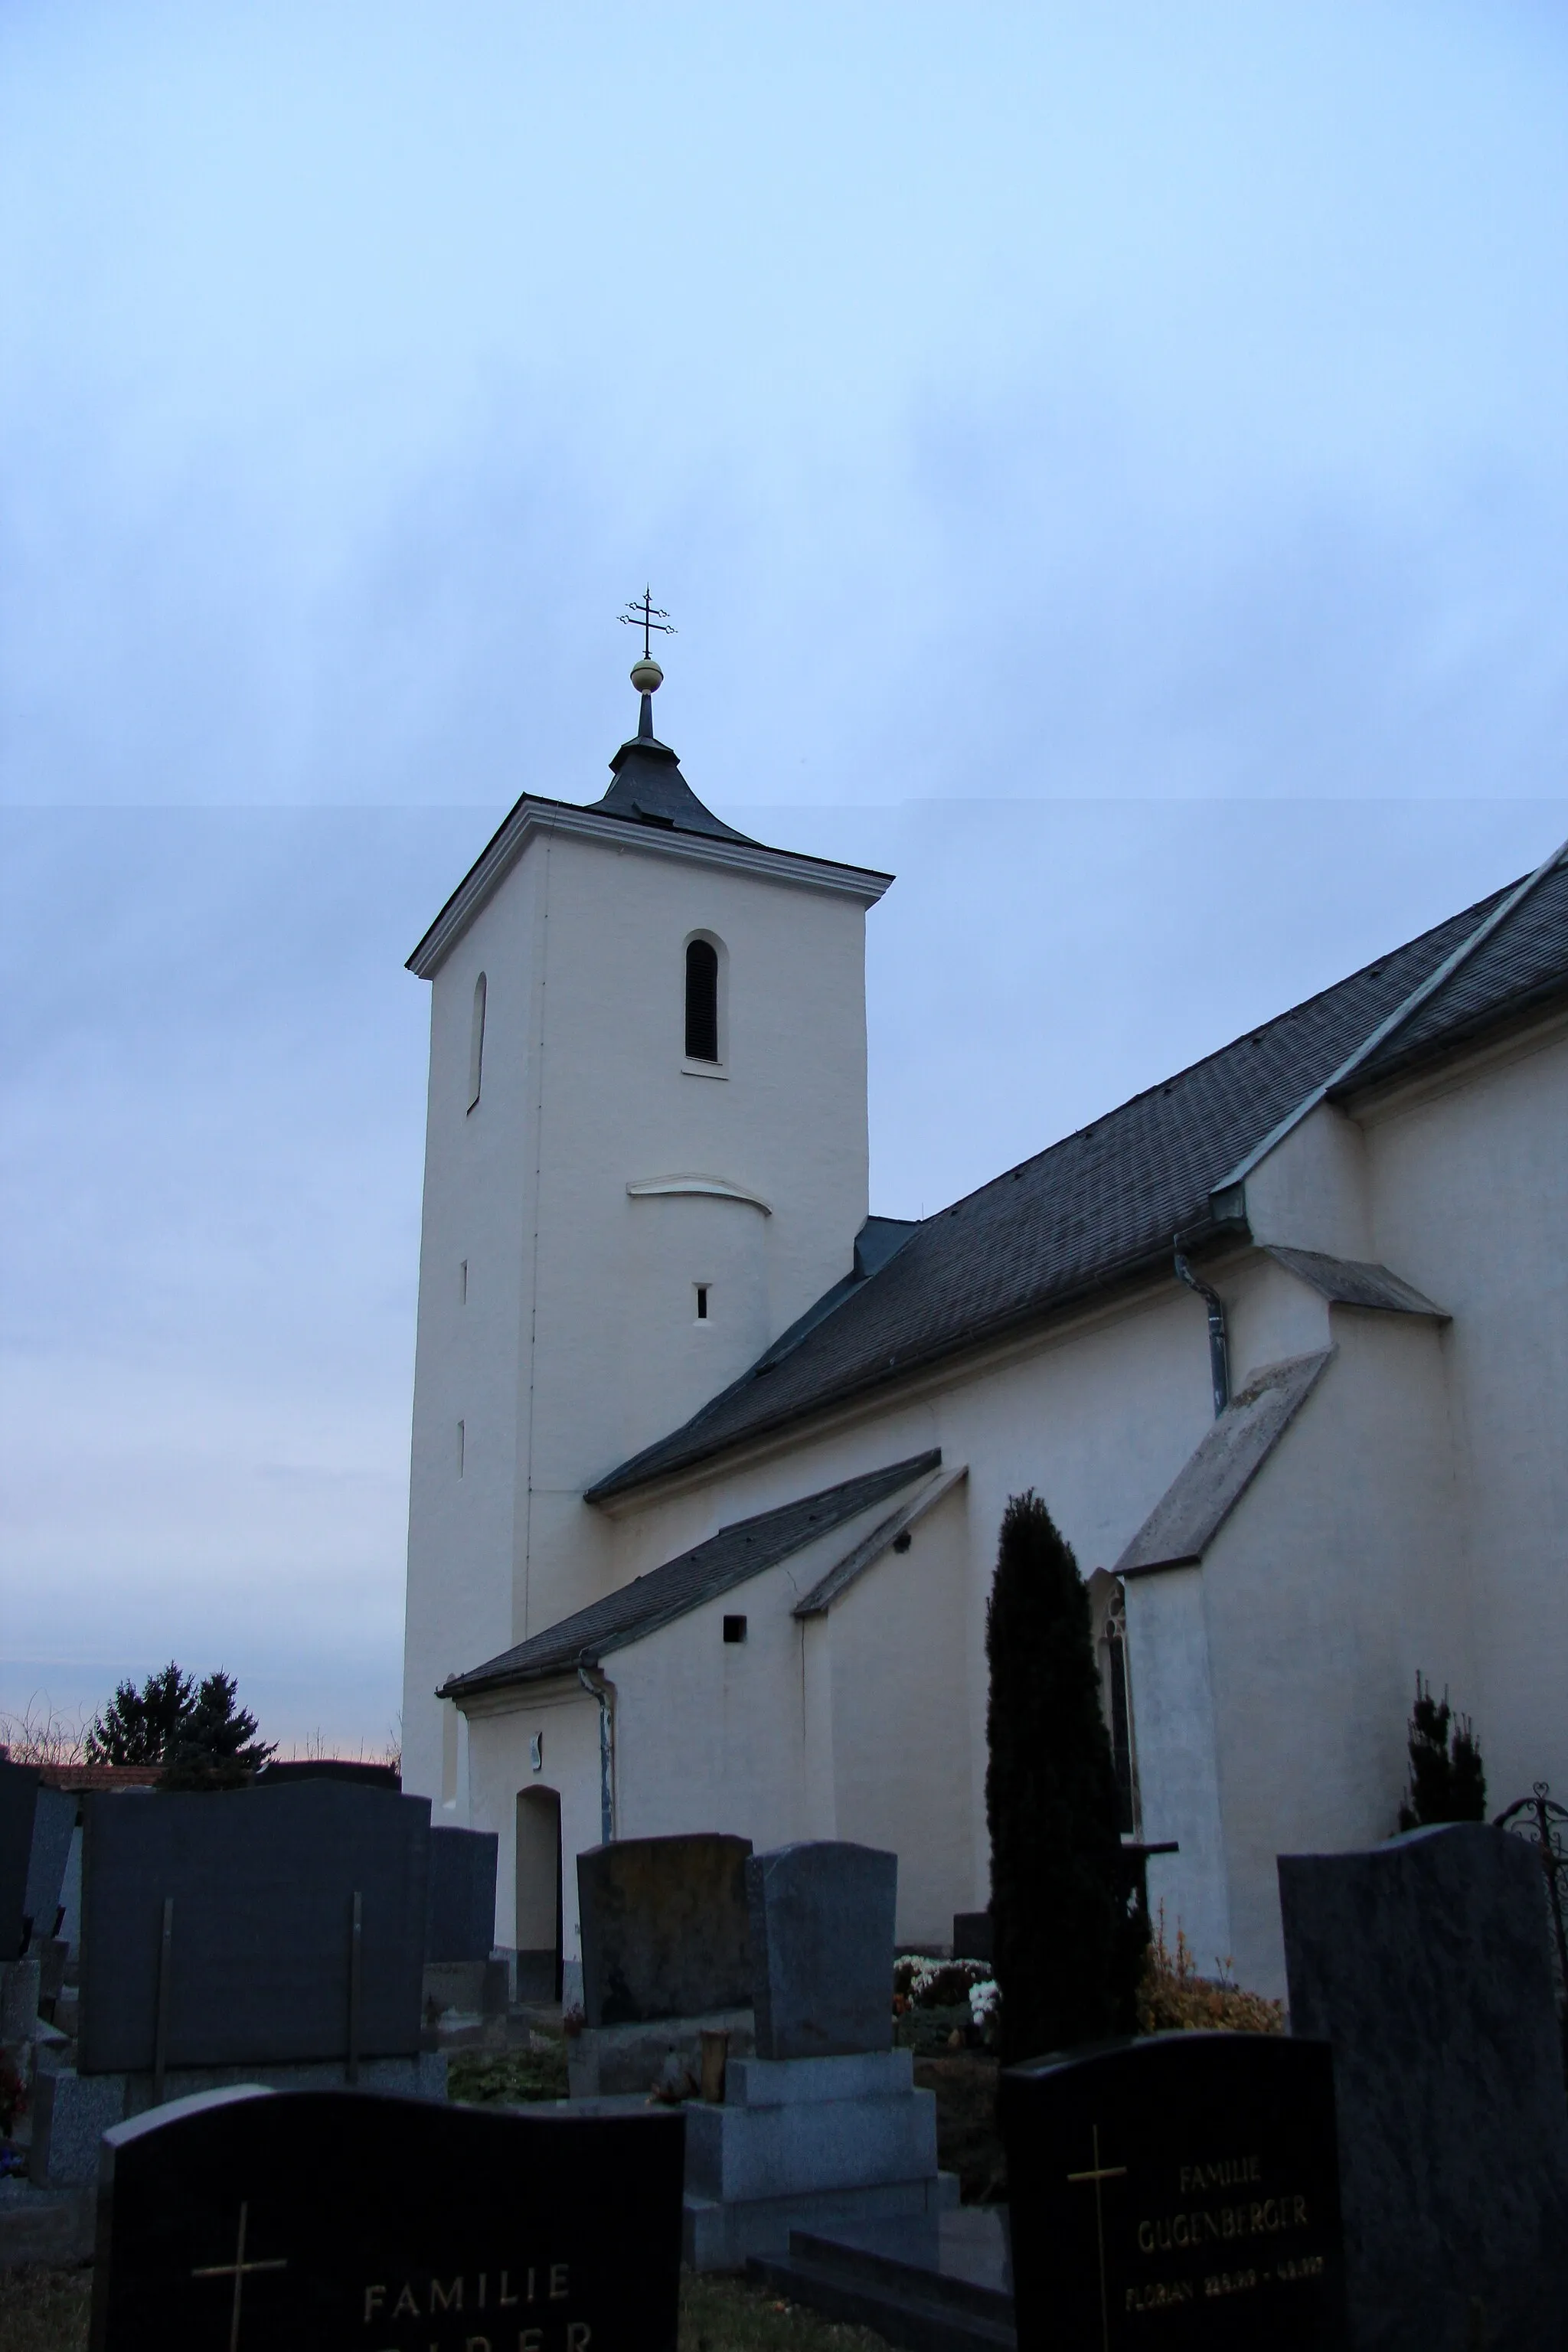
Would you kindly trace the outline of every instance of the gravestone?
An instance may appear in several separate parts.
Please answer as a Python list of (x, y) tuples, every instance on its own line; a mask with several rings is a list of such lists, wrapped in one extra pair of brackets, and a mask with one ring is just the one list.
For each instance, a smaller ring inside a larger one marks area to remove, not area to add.
[(751, 1841), (716, 1832), (616, 1842), (585, 1851), (577, 1859), (585, 2021), (592, 2029), (744, 2009), (752, 1998), (745, 1873)]
[(79, 1798), (71, 1793), (40, 1785), (37, 1790), (24, 1906), (34, 1941), (53, 1937), (61, 1902), (61, 1889), (79, 1809)]
[(1477, 1822), (1416, 1831), (1366, 1851), (1278, 1860), (1292, 2028), (1328, 2040), (1334, 2052), (1352, 2341), (1360, 2352), (1389, 2352), (1473, 2343), (1519, 2352), (1557, 2352), (1568, 2332), (1568, 2127), (1540, 1865), (1533, 1851), (1504, 1832)]
[(898, 1866), (896, 1854), (840, 1842), (803, 1842), (753, 1855), (745, 1865), (752, 1961), (757, 2056), (777, 2060), (849, 2055), (890, 2049), (892, 2034), (891, 1998)]
[(413, 2054), (419, 2049), (428, 1852), (428, 1801), (326, 1780), (264, 1790), (87, 1799), (85, 1819), (78, 2066), (82, 2074), (154, 2067), (163, 2011), (163, 2055), (169, 2068)]
[(184, 2100), (104, 2135), (91, 2336), (95, 2352), (136, 2352), (154, 2342), (208, 2352), (676, 2352), (683, 2126), (679, 2114), (656, 2110), (590, 2118), (548, 2110), (509, 2114), (344, 2092), (270, 2093), (249, 2086)]
[(426, 1959), (436, 1962), (485, 1962), (495, 1945), (495, 1914), (499, 1840), (496, 1834), (453, 1828), (431, 1829)]
[(994, 1962), (994, 1937), (991, 1915), (988, 1908), (982, 1912), (954, 1913), (952, 1930), (952, 1958), (974, 1959), (989, 1967)]
[(1342, 2352), (1343, 2289), (1331, 2058), (1326, 2045), (1279, 2036), (1201, 2032), (1167, 2033), (1041, 2059), (1001, 2074), (998, 2112), (1007, 2157), (1018, 2343), (1065, 2352), (1122, 2352), (1126, 2347), (1215, 2352)]
[(31, 1849), (38, 1775), (37, 1769), (0, 1759), (0, 1963), (16, 1959), (22, 1948), (26, 1893)]

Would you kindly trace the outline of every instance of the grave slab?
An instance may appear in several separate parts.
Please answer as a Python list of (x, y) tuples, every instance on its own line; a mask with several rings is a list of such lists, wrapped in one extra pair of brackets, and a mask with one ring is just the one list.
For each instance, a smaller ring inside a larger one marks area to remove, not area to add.
[(86, 1799), (80, 1958), (79, 2063), (82, 2073), (149, 2069), (156, 2059), (165, 1901), (172, 1901), (165, 2008), (167, 2066), (239, 2065), (343, 2058), (353, 2034), (363, 2057), (412, 2055), (419, 2047), (428, 1851), (428, 1801), (353, 1783), (313, 1780), (213, 1794), (94, 1795)]
[(1001, 2074), (998, 2110), (1008, 2163), (1016, 2324), (1020, 2346), (1050, 2344), (1064, 2352), (1339, 2352), (1344, 2342), (1343, 2284), (1331, 2062), (1327, 2045), (1282, 2036), (1206, 2032), (1163, 2034), (1042, 2059)]
[(897, 1855), (845, 1842), (803, 1842), (753, 1855), (746, 1865), (758, 2056), (776, 2060), (829, 2057), (889, 2049), (892, 2036), (891, 1992), (897, 1886)]
[(1014, 2352), (1016, 2342), (1005, 2207), (965, 2207), (901, 2219), (792, 2230), (787, 2253), (751, 2259), (747, 2273), (755, 2281), (830, 2319), (867, 2327), (909, 2352)]
[(645, 2096), (656, 2083), (678, 2088), (683, 2081), (700, 2082), (702, 2034), (705, 2031), (728, 2033), (731, 2064), (753, 2048), (753, 2018), (750, 2009), (711, 2012), (703, 2016), (584, 2030), (568, 2042), (568, 2072), (571, 2095), (574, 2098), (637, 2094)]
[(36, 1769), (0, 1759), (0, 1963), (16, 1959), (21, 1954), (25, 1902), (31, 1852), (38, 1774)]
[(77, 1795), (40, 1785), (37, 1792), (24, 1908), (25, 1916), (31, 1922), (31, 1942), (54, 1936), (61, 1898), (61, 1888), (79, 1810)]
[(431, 1828), (426, 1960), (432, 1963), (488, 1962), (494, 1947), (499, 1840), (496, 1833), (435, 1826)]
[(341, 2092), (280, 2094), (242, 2089), (186, 2101), (109, 2133), (103, 2157), (91, 2334), (97, 2352), (139, 2352), (153, 2342), (253, 2352), (339, 2352), (355, 2343), (384, 2352), (675, 2352), (678, 2322), (682, 2125), (679, 2113), (656, 2111), (592, 2119), (545, 2109), (507, 2114)]
[(584, 2015), (590, 2029), (699, 2016), (751, 2006), (752, 1973), (745, 1873), (751, 1841), (716, 1832), (616, 1842), (583, 1852), (577, 1861)]
[[(37, 2078), (32, 2169), (35, 2179), (52, 2189), (87, 2185), (97, 2179), (99, 2148), (104, 2133), (117, 2125), (163, 2109), (155, 2105), (151, 2074), (113, 2073), (84, 2076), (69, 2067), (58, 2067)], [(331, 2092), (346, 2087), (341, 2061), (281, 2066), (173, 2070), (166, 2078), (163, 2105), (257, 2083), (283, 2094)], [(362, 2063), (359, 2088), (370, 2093), (441, 2102), (447, 2096), (447, 2062), (443, 2053), (423, 2052), (414, 2057), (372, 2059)]]
[(1568, 2126), (1540, 1867), (1531, 1849), (1505, 1832), (1475, 1822), (1418, 1831), (1363, 1852), (1279, 1858), (1279, 1872), (1292, 2027), (1333, 2046), (1352, 2336), (1358, 2352), (1478, 2343), (1520, 2352), (1561, 2352), (1568, 2307)]

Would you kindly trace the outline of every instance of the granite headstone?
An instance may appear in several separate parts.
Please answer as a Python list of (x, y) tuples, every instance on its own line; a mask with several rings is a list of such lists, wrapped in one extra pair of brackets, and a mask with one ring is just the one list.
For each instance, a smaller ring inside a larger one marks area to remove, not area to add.
[(1023, 2348), (1049, 2344), (1055, 2352), (1342, 2352), (1344, 2312), (1331, 2057), (1325, 2045), (1273, 2035), (1205, 2032), (1166, 2033), (1039, 2060), (1002, 2074), (998, 2112), (1007, 2157), (1018, 2342)]
[(137, 2352), (164, 2343), (203, 2352), (676, 2352), (684, 2118), (666, 2109), (590, 2118), (549, 2111), (512, 2114), (344, 2092), (270, 2093), (248, 2086), (183, 2100), (106, 2133), (102, 2147), (91, 2338), (96, 2352)]
[(1420, 1830), (1363, 1852), (1279, 1857), (1279, 1872), (1292, 2029), (1327, 2040), (1334, 2053), (1352, 2343), (1363, 2352), (1479, 2344), (1520, 2352), (1559, 2352), (1568, 2330), (1568, 2105), (1563, 2083), (1541, 1870), (1531, 1849), (1505, 1832), (1479, 1823)]
[(494, 1948), (499, 1840), (497, 1834), (456, 1828), (432, 1828), (430, 1846), (426, 1960), (438, 1962), (476, 1962), (487, 1960)]
[(620, 1841), (580, 1853), (577, 1866), (585, 2021), (591, 2029), (746, 2008), (752, 1996), (745, 1872), (751, 1841), (717, 1832)]
[(757, 2056), (767, 2060), (849, 2055), (891, 2048), (897, 1854), (842, 1842), (804, 1842), (752, 1855), (745, 1869), (753, 1966)]
[(31, 1922), (32, 1940), (53, 1937), (60, 1906), (62, 1883), (79, 1810), (79, 1798), (71, 1793), (40, 1785), (37, 1790), (24, 1907), (25, 1915)]
[(994, 1958), (994, 1937), (991, 1913), (987, 1910), (954, 1914), (952, 1927), (952, 1958), (973, 1959), (990, 1967)]
[(85, 1805), (78, 2068), (84, 2074), (154, 2065), (162, 1982), (168, 2067), (265, 2063), (341, 2058), (409, 2055), (419, 2050), (428, 1860), (428, 1801), (330, 1780), (218, 1793), (89, 1796)]
[(0, 1759), (0, 1963), (16, 1958), (21, 1951), (24, 1931), (25, 1902), (29, 1866), (38, 1778), (37, 1769)]

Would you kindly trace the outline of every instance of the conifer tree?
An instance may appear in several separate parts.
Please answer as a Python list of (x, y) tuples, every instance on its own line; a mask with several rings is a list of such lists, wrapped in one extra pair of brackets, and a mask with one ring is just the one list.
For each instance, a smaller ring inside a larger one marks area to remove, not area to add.
[(174, 1743), (163, 1785), (168, 1789), (213, 1790), (243, 1786), (273, 1752), (272, 1746), (256, 1741), (257, 1717), (237, 1705), (236, 1680), (218, 1669), (202, 1680)]
[(120, 1682), (111, 1699), (89, 1725), (84, 1742), (87, 1762), (120, 1766), (162, 1765), (168, 1761), (195, 1700), (195, 1683), (173, 1660), (167, 1666), (148, 1676), (140, 1692), (130, 1678)]
[(1119, 1829), (1118, 1791), (1094, 1663), (1089, 1601), (1074, 1556), (1033, 1491), (1010, 1498), (1003, 1521), (985, 1635), (990, 1675), (986, 1802), (991, 1847), (994, 1963), (1001, 1992), (1001, 2054), (1005, 2063), (1135, 2030), (1135, 1996), (1147, 1941), (1147, 1922), (1135, 1908)]
[(1415, 1696), (1408, 1728), (1409, 1782), (1399, 1813), (1400, 1832), (1448, 1822), (1485, 1821), (1486, 1815), (1486, 1781), (1480, 1748), (1469, 1717), (1453, 1715), (1447, 1693), (1439, 1703), (1417, 1671)]

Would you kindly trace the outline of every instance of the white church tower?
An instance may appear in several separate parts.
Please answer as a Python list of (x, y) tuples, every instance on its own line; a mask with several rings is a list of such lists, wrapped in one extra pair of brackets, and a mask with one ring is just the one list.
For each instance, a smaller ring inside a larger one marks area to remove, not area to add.
[(434, 1693), (445, 1680), (599, 1598), (613, 1580), (606, 1528), (583, 1490), (720, 1391), (848, 1269), (868, 1202), (863, 918), (891, 877), (759, 845), (709, 813), (652, 730), (652, 696), (663, 680), (645, 631), (658, 620), (644, 600), (645, 653), (630, 674), (641, 698), (639, 730), (614, 756), (610, 789), (589, 807), (528, 794), (519, 801), (416, 949), (408, 966), (433, 987), (413, 1437), (404, 1695), (404, 1787), (450, 1805), (458, 1799), (458, 1718)]

